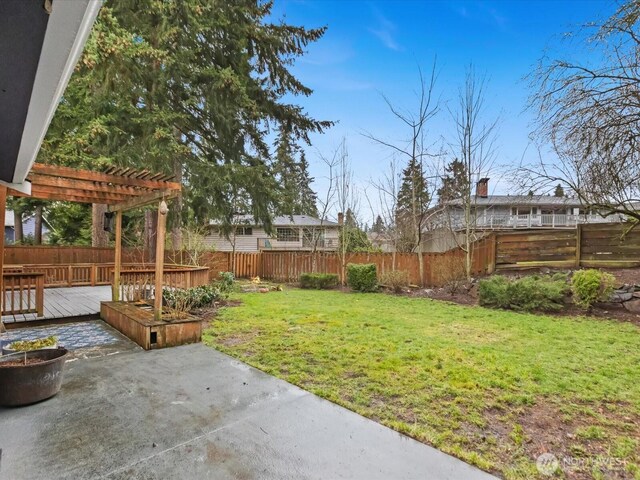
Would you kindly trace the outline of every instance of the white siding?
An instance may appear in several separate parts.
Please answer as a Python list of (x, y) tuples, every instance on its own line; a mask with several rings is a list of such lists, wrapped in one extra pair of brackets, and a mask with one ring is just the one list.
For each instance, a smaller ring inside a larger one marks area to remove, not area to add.
[[(253, 227), (252, 231), (252, 235), (236, 235), (236, 252), (256, 252), (260, 250), (260, 245), (264, 249), (293, 250), (299, 250), (303, 249), (303, 236), (301, 232), (298, 241), (279, 241), (273, 236), (269, 236), (263, 228)], [(223, 236), (214, 231), (205, 237), (205, 245), (212, 247), (217, 251), (233, 251), (233, 244)], [(325, 227), (325, 242), (327, 246), (326, 250), (336, 250), (338, 246), (339, 232), (337, 227), (333, 228)], [(265, 247), (265, 242), (269, 245)]]
[[(237, 235), (235, 239), (235, 250), (239, 252), (258, 252), (258, 238), (263, 238), (267, 236), (264, 229), (253, 227), (253, 235)], [(214, 231), (205, 237), (205, 245), (212, 247), (217, 251), (233, 251), (233, 244), (222, 235)]]

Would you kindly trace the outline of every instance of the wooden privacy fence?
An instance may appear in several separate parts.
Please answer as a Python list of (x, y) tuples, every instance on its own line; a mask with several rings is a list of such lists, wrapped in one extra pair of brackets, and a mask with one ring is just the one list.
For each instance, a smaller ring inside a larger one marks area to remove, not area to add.
[[(387, 271), (406, 271), (412, 284), (427, 286), (441, 286), (454, 278), (464, 276), (465, 254), (461, 249), (455, 249), (447, 252), (422, 254), (423, 262), (423, 274), (421, 279), (419, 258), (417, 253), (352, 253), (345, 256), (344, 263), (375, 263), (379, 278)], [(261, 275), (266, 279), (283, 282), (297, 282), (301, 274), (307, 272), (328, 273), (342, 275), (342, 258), (335, 253), (284, 252), (266, 251), (262, 254), (262, 264)], [(489, 235), (474, 244), (472, 259), (472, 275), (484, 275), (493, 272), (495, 261), (495, 236)]]
[(584, 267), (595, 268), (620, 268), (640, 266), (640, 229), (630, 230), (628, 224), (583, 224), (572, 230), (540, 230), (496, 233), (496, 270), (529, 268), (533, 267), (572, 268)]
[(35, 313), (40, 317), (44, 315), (44, 274), (40, 273), (32, 273), (4, 272), (1, 292), (2, 298), (2, 315), (9, 315)]
[[(566, 268), (583, 267), (608, 267), (615, 268), (640, 266), (640, 228), (629, 231), (629, 225), (608, 223), (604, 224), (583, 224), (574, 229), (557, 229), (503, 232), (493, 232), (474, 244), (472, 263), (472, 275), (490, 274), (496, 270), (517, 269), (536, 267)], [(239, 278), (261, 277), (280, 282), (297, 282), (301, 273), (310, 272), (341, 274), (342, 264), (340, 256), (333, 252), (273, 251), (251, 252), (201, 252), (196, 256), (187, 252), (166, 252), (165, 260), (170, 271), (186, 267), (180, 264), (195, 264), (208, 268), (209, 280), (213, 280), (221, 271), (232, 271)], [(93, 253), (91, 247), (80, 247), (80, 253), (67, 252), (76, 247), (5, 247), (5, 263), (20, 263), (15, 271), (21, 273), (43, 271), (45, 286), (96, 285), (110, 284), (113, 266), (110, 262), (56, 264), (55, 259), (80, 258), (112, 258), (113, 249), (95, 249), (98, 253)], [(388, 271), (407, 271), (411, 283), (426, 286), (442, 286), (463, 267), (465, 254), (461, 249), (456, 249), (441, 253), (426, 253), (422, 255), (423, 263), (422, 279), (417, 253), (368, 253), (347, 254), (345, 263), (375, 263), (380, 275)], [(125, 257), (124, 271), (153, 269), (152, 265), (144, 262), (140, 251), (129, 251)], [(50, 261), (34, 266), (33, 261), (15, 262), (18, 258), (25, 260), (24, 255), (34, 251), (32, 260), (45, 258)]]
[(196, 255), (181, 251), (172, 251), (166, 253), (165, 260), (167, 264), (177, 264), (181, 265), (194, 263), (203, 266), (207, 266), (210, 270), (210, 274), (211, 280), (215, 279), (219, 273), (229, 271), (234, 272), (235, 276), (239, 278), (250, 278), (262, 275), (262, 252), (219, 252), (209, 251), (201, 252)]
[(15, 264), (19, 265), (30, 264), (51, 264), (114, 263), (114, 249), (110, 248), (63, 246), (33, 246), (29, 245), (11, 246), (4, 246), (4, 264)]

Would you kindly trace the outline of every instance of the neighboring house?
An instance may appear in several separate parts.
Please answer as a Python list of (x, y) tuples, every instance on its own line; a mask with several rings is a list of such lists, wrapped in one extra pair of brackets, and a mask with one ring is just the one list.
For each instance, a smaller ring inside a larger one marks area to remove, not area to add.
[(210, 233), (205, 236), (205, 243), (219, 251), (233, 251), (235, 242), (235, 251), (242, 252), (255, 252), (263, 250), (313, 250), (315, 243), (317, 250), (328, 251), (337, 250), (339, 235), (339, 223), (323, 220), (305, 215), (279, 216), (272, 219), (273, 231), (272, 235), (267, 234), (263, 226), (256, 224), (251, 215), (239, 215), (234, 219), (235, 231), (230, 234), (228, 239), (219, 231), (219, 222), (211, 221), (210, 226)]
[[(575, 228), (578, 223), (616, 223), (624, 220), (623, 216), (619, 215), (602, 216), (598, 212), (586, 210), (578, 199), (566, 197), (558, 197), (547, 195), (488, 195), (488, 178), (483, 178), (478, 182), (472, 208), (472, 216), (475, 228), (488, 230), (497, 229), (540, 228)], [(446, 202), (442, 207), (444, 211), (437, 216), (437, 223), (445, 227), (449, 226), (455, 229), (461, 229), (465, 226), (463, 201), (458, 199)]]
[(379, 249), (383, 252), (392, 252), (395, 250), (395, 246), (393, 238), (392, 238), (384, 232), (373, 232), (371, 231), (366, 234), (369, 240), (374, 248)]
[[(4, 240), (6, 245), (14, 244), (15, 239), (15, 219), (14, 212), (10, 210), (5, 210), (5, 225)], [(23, 218), (23, 235), (25, 239), (35, 237), (35, 216), (30, 216)], [(44, 244), (49, 230), (45, 220), (43, 218), (42, 229), (42, 240)]]

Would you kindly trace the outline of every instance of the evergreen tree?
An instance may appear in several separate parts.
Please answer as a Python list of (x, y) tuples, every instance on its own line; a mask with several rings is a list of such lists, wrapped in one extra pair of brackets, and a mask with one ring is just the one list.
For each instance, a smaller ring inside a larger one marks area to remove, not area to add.
[(445, 168), (445, 174), (442, 180), (442, 184), (437, 193), (440, 204), (441, 203), (457, 199), (463, 198), (468, 188), (469, 188), (467, 170), (464, 163), (456, 158), (451, 161)]
[(298, 206), (299, 214), (309, 215), (315, 217), (319, 216), (317, 201), (317, 193), (310, 187), (314, 179), (308, 173), (309, 164), (303, 151), (301, 152), (298, 171), (298, 185), (299, 193)]
[(564, 190), (561, 184), (559, 184), (555, 187), (554, 196), (557, 197), (564, 197), (565, 195)]
[(326, 29), (309, 29), (271, 20), (272, 3), (247, 0), (224, 2), (133, 0), (112, 0), (105, 3), (45, 140), (39, 161), (98, 169), (103, 163), (135, 167), (173, 174), (183, 183), (184, 209), (170, 208), (174, 225), (183, 217), (200, 224), (217, 217), (230, 226), (233, 216), (233, 193), (243, 189), (250, 200), (250, 213), (268, 227), (276, 209), (279, 190), (274, 179), (272, 153), (266, 138), (269, 131), (286, 129), (290, 144), (309, 143), (309, 134), (327, 129), (332, 123), (312, 119), (303, 109), (287, 100), (299, 95), (308, 96), (313, 92), (292, 75), (290, 67), (310, 44), (320, 39)]
[(310, 186), (313, 180), (308, 173), (308, 163), (302, 149), (295, 145), (291, 144), (289, 136), (281, 134), (276, 151), (273, 169), (277, 182), (278, 193), (277, 198), (277, 213), (287, 215), (303, 215), (318, 216), (317, 203), (317, 196)]
[(383, 233), (383, 232), (385, 228), (383, 220), (381, 216), (377, 215), (376, 219), (371, 229), (372, 232), (379, 234)]
[(398, 195), (396, 210), (395, 214), (396, 218), (396, 227), (399, 231), (399, 250), (404, 251), (413, 251), (419, 243), (422, 235), (423, 219), (429, 207), (430, 199), (430, 194), (428, 188), (428, 184), (423, 171), (421, 163), (413, 157), (403, 171), (402, 179)]
[[(344, 223), (340, 230), (339, 236), (340, 250), (347, 252), (368, 252), (373, 250), (373, 246), (368, 238), (367, 234), (358, 222), (353, 212), (350, 208), (346, 211)], [(345, 248), (343, 249), (343, 244)]]

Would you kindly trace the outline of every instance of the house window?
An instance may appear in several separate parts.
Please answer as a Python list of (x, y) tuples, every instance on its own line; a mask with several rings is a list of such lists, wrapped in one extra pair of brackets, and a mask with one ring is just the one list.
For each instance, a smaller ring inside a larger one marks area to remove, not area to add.
[(299, 242), (299, 230), (294, 228), (276, 228), (276, 237), (278, 241), (295, 242)]
[(512, 215), (529, 215), (533, 212), (532, 211), (531, 207), (512, 207)]
[(249, 236), (253, 235), (252, 228), (253, 227), (236, 227), (236, 236)]

